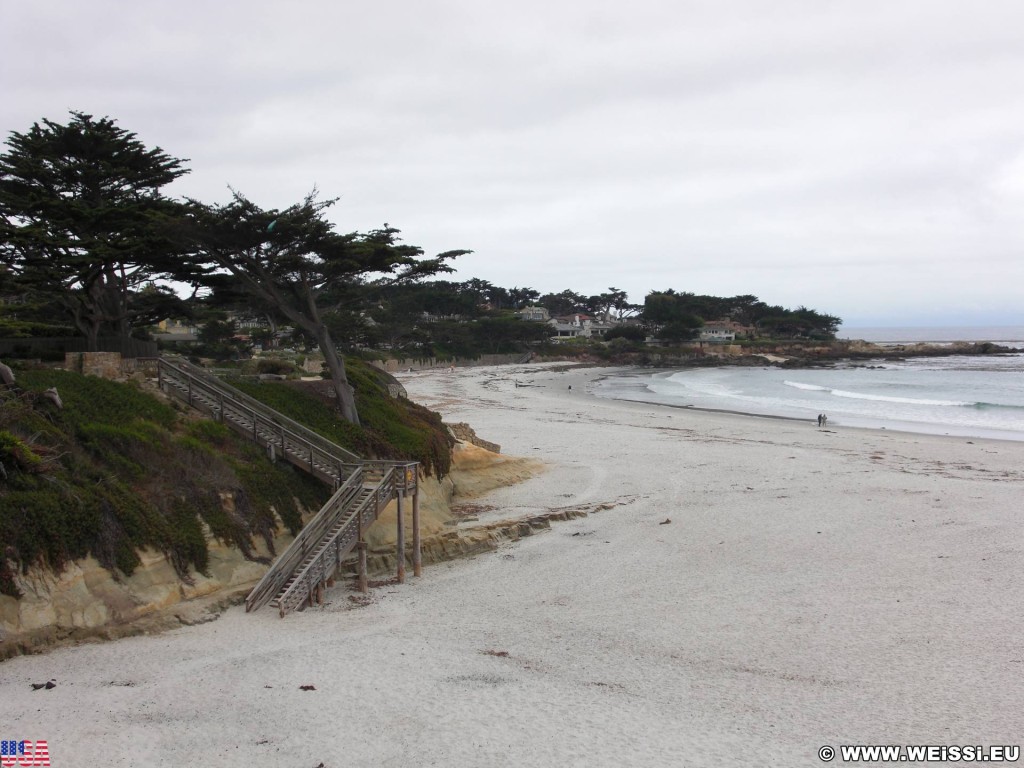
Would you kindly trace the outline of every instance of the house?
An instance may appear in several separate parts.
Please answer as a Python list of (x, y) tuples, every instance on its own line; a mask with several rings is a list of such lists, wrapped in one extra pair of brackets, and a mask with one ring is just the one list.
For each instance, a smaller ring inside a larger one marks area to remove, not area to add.
[(730, 320), (724, 321), (711, 321), (706, 323), (700, 330), (699, 340), (713, 343), (718, 342), (724, 343), (734, 341), (737, 335), (746, 335), (750, 332), (748, 328), (740, 324)]
[(552, 340), (580, 337), (584, 338), (601, 337), (615, 325), (611, 323), (597, 321), (585, 314), (574, 314), (574, 315), (551, 318), (548, 323), (556, 330)]
[(547, 322), (551, 319), (547, 308), (538, 306), (530, 306), (517, 311), (515, 314), (522, 320), (542, 322)]
[(165, 343), (190, 342), (196, 341), (198, 329), (195, 325), (177, 320), (166, 319), (158, 323), (154, 333), (154, 339), (158, 340)]

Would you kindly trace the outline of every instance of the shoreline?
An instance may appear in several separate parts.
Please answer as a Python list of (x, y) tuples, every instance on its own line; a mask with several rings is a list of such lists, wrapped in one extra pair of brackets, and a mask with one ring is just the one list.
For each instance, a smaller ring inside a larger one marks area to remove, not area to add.
[[(583, 385), (603, 370), (507, 366), (400, 375), (411, 398), (501, 444), (506, 454), (545, 461), (547, 472), (473, 500), (491, 516), (508, 520), (552, 509), (601, 511), (561, 521), (494, 552), (425, 568), (422, 578), (378, 587), (358, 605), (343, 584), (328, 590), (327, 605), (286, 617), (231, 607), (217, 622), (99, 645), (87, 645), (6, 661), (0, 692), (13, 715), (11, 730), (47, 739), (54, 763), (176, 766), (182, 731), (204, 743), (204, 758), (212, 766), (386, 765), (409, 761), (469, 768), (481, 765), (745, 765), (818, 766), (820, 745), (907, 743), (1014, 744), (1024, 730), (1021, 619), (1013, 607), (1024, 601), (1024, 549), (1020, 537), (1019, 497), (1024, 485), (1024, 444), (863, 429), (817, 430), (800, 423), (596, 398)], [(54, 690), (33, 691), (29, 683), (57, 678)]]
[[(884, 424), (885, 420), (881, 417), (851, 416), (856, 420), (874, 422), (874, 424), (845, 423), (830, 415), (836, 429), (849, 430), (863, 430), (914, 435), (1020, 443), (1024, 441), (1024, 433), (1012, 430), (1001, 431), (995, 428), (926, 422), (892, 420)], [(662, 402), (638, 397), (619, 397), (596, 395), (588, 387), (588, 393), (599, 400), (640, 403), (653, 407), (660, 407), (736, 415), (746, 417), (778, 420), (799, 423), (814, 423), (813, 416), (804, 418), (782, 414), (762, 413), (744, 410)], [(635, 378), (651, 377), (659, 373), (682, 372), (690, 369), (686, 367), (637, 368), (633, 365), (619, 368), (610, 367), (588, 384), (596, 384), (612, 377)], [(848, 414), (838, 418), (852, 418)]]

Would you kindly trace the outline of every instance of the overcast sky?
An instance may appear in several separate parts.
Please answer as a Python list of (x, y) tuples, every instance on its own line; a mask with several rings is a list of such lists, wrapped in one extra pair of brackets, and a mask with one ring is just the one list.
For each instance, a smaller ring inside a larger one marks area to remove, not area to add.
[(368, 230), (388, 222), (429, 253), (468, 247), (454, 279), (477, 277), (502, 286), (593, 294), (617, 286), (639, 303), (649, 291), (668, 289), (718, 295), (755, 294), (767, 303), (810, 307), (845, 318), (847, 325), (1024, 324), (1024, 2), (1020, 0), (810, 0), (452, 1), (303, 2), (0, 0), (0, 129), (5, 137), (45, 117), (64, 123), (70, 109), (113, 118), (147, 144), (189, 161), (191, 173), (166, 191), (223, 203), (230, 184), (267, 209), (297, 203), (315, 184), (326, 197), (339, 197), (331, 216), (341, 231)]

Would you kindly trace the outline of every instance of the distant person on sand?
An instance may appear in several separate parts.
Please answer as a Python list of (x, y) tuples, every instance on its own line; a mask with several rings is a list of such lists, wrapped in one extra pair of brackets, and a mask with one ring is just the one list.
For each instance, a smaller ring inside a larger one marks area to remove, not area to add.
[(823, 424), (823, 420), (824, 418), (823, 414), (818, 414), (817, 419), (818, 427), (821, 428)]
[(827, 419), (828, 419), (827, 415), (823, 414), (822, 413), (821, 422), (822, 427), (828, 426), (827, 425)]

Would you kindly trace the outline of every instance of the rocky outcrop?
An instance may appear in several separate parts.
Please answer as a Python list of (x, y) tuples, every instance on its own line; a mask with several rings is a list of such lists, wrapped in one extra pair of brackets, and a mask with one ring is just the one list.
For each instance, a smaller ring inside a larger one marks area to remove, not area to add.
[[(0, 594), (0, 659), (66, 640), (117, 637), (185, 623), (193, 623), (216, 616), (215, 609), (241, 598), (266, 569), (266, 563), (245, 559), (239, 550), (210, 539), (208, 574), (191, 573), (191, 583), (183, 582), (166, 556), (160, 552), (145, 550), (139, 553), (141, 562), (130, 576), (108, 570), (91, 557), (71, 562), (58, 574), (39, 566), (13, 578), (23, 597), (19, 599)], [(275, 539), (275, 548), (279, 553), (292, 538), (283, 534)], [(261, 540), (253, 545), (256, 556), (270, 557), (265, 545)]]
[[(421, 483), (420, 492), (421, 535), (426, 549), (428, 541), (438, 536), (444, 538), (450, 533), (454, 516), (451, 509), (453, 503), (472, 499), (497, 488), (519, 483), (542, 472), (545, 465), (538, 460), (504, 456), (468, 443), (459, 443), (453, 448), (452, 471), (439, 482), (431, 477)], [(397, 539), (397, 503), (392, 502), (367, 532), (366, 538), (370, 551), (392, 549)], [(411, 524), (411, 515), (406, 501), (405, 520), (407, 526)], [(411, 543), (411, 529), (406, 536), (406, 541)]]
[(478, 437), (475, 432), (469, 424), (462, 422), (445, 424), (453, 436), (457, 440), (477, 446), (496, 454), (500, 454), (500, 446)]

